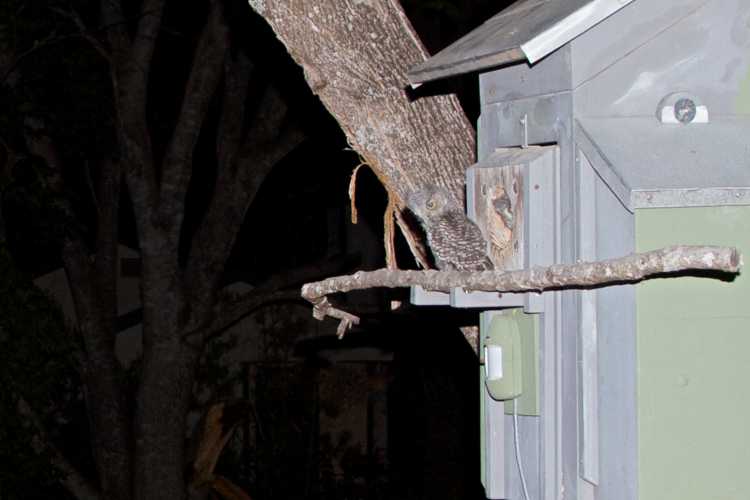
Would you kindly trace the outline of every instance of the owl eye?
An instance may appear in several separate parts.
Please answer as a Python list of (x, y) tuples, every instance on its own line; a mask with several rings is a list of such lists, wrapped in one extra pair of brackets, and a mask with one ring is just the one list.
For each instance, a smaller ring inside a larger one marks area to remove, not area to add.
[(437, 206), (437, 204), (435, 200), (433, 199), (429, 199), (426, 203), (426, 208), (429, 210), (434, 210)]

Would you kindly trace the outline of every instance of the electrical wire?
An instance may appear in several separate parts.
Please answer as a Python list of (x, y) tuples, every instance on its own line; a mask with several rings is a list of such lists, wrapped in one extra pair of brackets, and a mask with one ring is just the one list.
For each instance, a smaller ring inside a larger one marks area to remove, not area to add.
[(524, 500), (530, 500), (524, 471), (521, 459), (519, 434), (518, 430), (519, 426), (518, 421), (518, 409), (517, 398), (513, 400), (513, 412), (514, 442), (515, 454), (522, 487)]

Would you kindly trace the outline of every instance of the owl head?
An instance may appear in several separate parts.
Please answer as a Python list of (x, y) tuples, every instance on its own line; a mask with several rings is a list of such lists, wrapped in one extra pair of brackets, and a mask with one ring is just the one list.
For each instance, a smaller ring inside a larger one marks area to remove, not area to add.
[(440, 216), (449, 209), (450, 203), (449, 195), (445, 189), (437, 187), (430, 186), (414, 192), (407, 198), (407, 203), (412, 212), (420, 219), (424, 221), (432, 220)]

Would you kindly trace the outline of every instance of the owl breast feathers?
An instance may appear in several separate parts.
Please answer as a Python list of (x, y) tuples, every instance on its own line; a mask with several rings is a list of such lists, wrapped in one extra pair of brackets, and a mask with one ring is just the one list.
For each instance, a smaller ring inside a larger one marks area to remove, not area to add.
[(465, 214), (442, 188), (427, 188), (414, 193), (408, 200), (409, 206), (420, 221), (427, 237), (427, 241), (433, 254), (437, 267), (442, 270), (477, 271), (493, 269), (492, 263), (487, 255), (487, 244), (480, 230)]

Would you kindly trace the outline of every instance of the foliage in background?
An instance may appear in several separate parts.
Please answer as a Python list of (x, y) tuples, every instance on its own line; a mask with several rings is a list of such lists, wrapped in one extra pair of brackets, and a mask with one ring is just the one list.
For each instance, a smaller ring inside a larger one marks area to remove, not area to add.
[[(43, 492), (59, 494), (62, 499), (66, 494), (56, 486), (59, 473), (50, 464), (48, 450), (38, 454), (31, 446), (39, 433), (32, 422), (18, 414), (18, 400), (21, 395), (48, 429), (54, 429), (49, 436), (55, 442), (62, 442), (66, 438), (80, 439), (80, 436), (63, 436), (75, 428), (76, 422), (72, 422), (72, 417), (82, 415), (80, 383), (76, 376), (73, 353), (75, 349), (64, 323), (63, 315), (55, 302), (33, 284), (28, 275), (18, 270), (5, 245), (0, 245), (0, 320), (0, 427), (0, 497), (6, 500), (36, 497)], [(78, 448), (84, 451), (84, 461), (86, 446)]]

